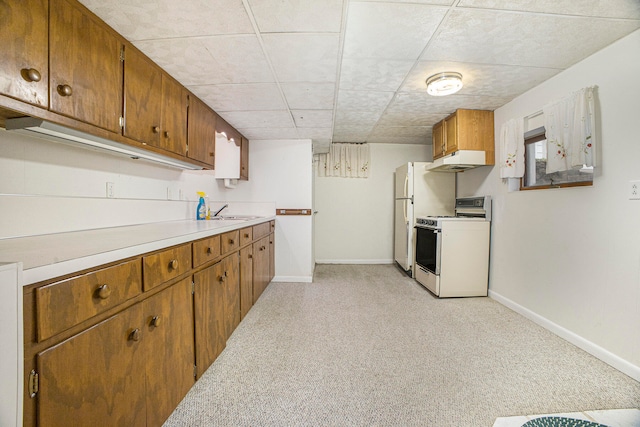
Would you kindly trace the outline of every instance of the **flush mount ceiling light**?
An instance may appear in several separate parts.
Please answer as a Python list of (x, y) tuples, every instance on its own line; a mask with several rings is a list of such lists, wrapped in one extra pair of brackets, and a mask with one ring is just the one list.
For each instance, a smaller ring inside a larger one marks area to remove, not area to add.
[(458, 92), (463, 86), (461, 74), (456, 72), (442, 72), (429, 77), (426, 81), (427, 87), (427, 93), (433, 96), (443, 96), (452, 94)]

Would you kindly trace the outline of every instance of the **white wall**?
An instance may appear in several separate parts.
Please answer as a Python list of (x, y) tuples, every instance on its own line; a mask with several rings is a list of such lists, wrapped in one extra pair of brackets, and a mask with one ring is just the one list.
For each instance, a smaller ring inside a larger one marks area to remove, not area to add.
[[(196, 191), (204, 191), (209, 195), (213, 209), (227, 202), (231, 203), (226, 212), (273, 215), (276, 207), (311, 207), (312, 180), (311, 140), (250, 142), (249, 182), (239, 182), (235, 190), (226, 189), (212, 171), (185, 171), (147, 162), (112, 155), (13, 133), (0, 128), (0, 239), (12, 237), (153, 222), (190, 219), (194, 218), (197, 201)], [(278, 217), (276, 221), (276, 278), (311, 280), (313, 262), (311, 252), (312, 242), (310, 219), (305, 223), (295, 219)], [(106, 182), (115, 183), (115, 198), (106, 198)]]
[(386, 144), (370, 144), (371, 165), (369, 178), (316, 177), (314, 186), (315, 194), (315, 208), (318, 212), (315, 219), (315, 256), (318, 263), (393, 263), (394, 203), (394, 177), (395, 169), (402, 164), (411, 161), (430, 161), (432, 145)]
[[(493, 213), (490, 288), (491, 296), (532, 318), (635, 378), (640, 380), (640, 201), (628, 200), (629, 180), (640, 180), (640, 144), (638, 128), (640, 111), (640, 30), (595, 54), (495, 111), (496, 142), (502, 124), (511, 118), (527, 116), (541, 109), (545, 103), (565, 96), (585, 86), (597, 85), (601, 152), (592, 187), (578, 187), (562, 189), (508, 192), (506, 183), (499, 178), (498, 166), (465, 172), (459, 176), (458, 189), (460, 195), (477, 195), (490, 194), (493, 198)], [(496, 158), (499, 158), (499, 144), (496, 144)]]

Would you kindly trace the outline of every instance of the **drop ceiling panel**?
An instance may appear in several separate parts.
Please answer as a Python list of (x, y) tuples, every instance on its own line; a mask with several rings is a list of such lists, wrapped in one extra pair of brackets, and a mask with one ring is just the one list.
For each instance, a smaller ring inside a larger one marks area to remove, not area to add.
[(420, 111), (424, 114), (433, 113), (453, 113), (457, 108), (494, 110), (498, 107), (505, 104), (510, 99), (495, 97), (477, 96), (453, 95), (442, 97), (434, 97), (429, 95), (425, 92), (400, 92), (388, 106), (387, 112), (397, 114)]
[(250, 140), (263, 140), (267, 139), (271, 140), (280, 139), (299, 139), (298, 133), (296, 128), (238, 128), (238, 131), (242, 133), (244, 136)]
[[(413, 59), (417, 59), (431, 37), (446, 14), (447, 8), (406, 3), (351, 2), (349, 6), (345, 37), (344, 56), (348, 58)], [(394, 16), (393, 21), (388, 18)]]
[(296, 126), (300, 128), (316, 128), (331, 127), (333, 120), (333, 110), (292, 110), (292, 114), (295, 121)]
[(640, 19), (640, 2), (637, 0), (606, 0), (608, 1), (596, 0), (563, 1), (553, 0), (541, 0), (521, 2), (515, 2), (512, 0), (460, 0), (459, 7), (471, 7), (536, 12), (551, 14), (576, 15), (587, 16)]
[(448, 113), (439, 113), (431, 114), (418, 110), (412, 112), (408, 111), (403, 112), (387, 110), (382, 116), (378, 122), (378, 126), (431, 126), (447, 117)]
[(338, 111), (350, 110), (367, 111), (378, 113), (382, 113), (386, 108), (393, 97), (395, 92), (362, 91), (344, 90), (339, 91), (337, 106)]
[(383, 137), (409, 137), (422, 138), (426, 142), (427, 138), (431, 138), (432, 126), (395, 127), (397, 126), (390, 127), (380, 126), (376, 126), (370, 134), (370, 138)]
[(238, 83), (275, 82), (275, 80), (257, 37), (253, 35), (235, 35), (192, 38), (165, 39), (136, 42), (136, 46), (170, 74), (185, 85), (196, 85)]
[(413, 66), (416, 61), (402, 60), (382, 60), (370, 59), (344, 58), (341, 65), (340, 89), (355, 90), (388, 91), (395, 91), (399, 88), (406, 76)]
[(218, 112), (233, 111), (283, 110), (288, 109), (276, 84), (262, 83), (255, 84), (241, 84), (207, 85), (189, 86), (188, 88), (196, 95)]
[(294, 123), (290, 113), (288, 110), (282, 110), (278, 111), (229, 111), (221, 113), (220, 114), (227, 122), (235, 124), (235, 127), (244, 128), (285, 128), (289, 127), (294, 128)]
[(380, 137), (369, 137), (366, 142), (375, 143), (402, 144), (416, 144), (425, 145), (425, 149), (427, 153), (431, 153), (431, 147), (424, 144), (431, 144), (431, 139), (422, 137), (411, 137), (389, 136), (382, 136)]
[(336, 113), (335, 122), (336, 128), (348, 128), (352, 126), (362, 126), (373, 130), (373, 128), (379, 119), (381, 114), (377, 112), (363, 111), (340, 110)]
[(343, 8), (343, 0), (248, 0), (259, 29), (262, 33), (277, 32), (331, 32), (340, 33)]
[(334, 99), (335, 83), (282, 83), (281, 87), (285, 96), (289, 108), (294, 109), (332, 109), (334, 105)]
[(325, 128), (298, 128), (298, 134), (300, 138), (303, 138), (315, 140), (321, 140), (330, 141), (332, 134), (332, 127), (327, 127)]
[(126, 0), (79, 0), (86, 6), (118, 32), (131, 41), (191, 36), (230, 34), (254, 34), (250, 20), (241, 0), (213, 0), (209, 1), (195, 0), (138, 0), (134, 1)]
[(421, 60), (450, 60), (458, 62), (500, 64), (555, 68), (565, 68), (607, 45), (640, 26), (639, 21), (629, 21), (521, 13), (497, 11), (456, 9), (452, 11), (441, 31), (423, 55)]
[(464, 87), (460, 90), (459, 95), (477, 95), (497, 97), (513, 98), (546, 80), (561, 71), (560, 69), (489, 64), (477, 64), (441, 61), (422, 61), (417, 63), (401, 87), (399, 91), (419, 91), (426, 92), (426, 78), (440, 72), (453, 70), (462, 74)]
[(270, 58), (278, 79), (282, 82), (336, 82), (339, 45), (339, 34), (264, 34), (262, 37), (266, 51)]

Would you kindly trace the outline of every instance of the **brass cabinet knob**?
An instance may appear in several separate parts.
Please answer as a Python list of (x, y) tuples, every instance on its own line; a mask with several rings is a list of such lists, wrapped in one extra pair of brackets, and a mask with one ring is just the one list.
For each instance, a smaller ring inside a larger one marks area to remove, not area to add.
[(248, 258), (251, 259), (253, 258), (252, 254), (248, 254)]
[(67, 85), (68, 84), (64, 84), (62, 85), (58, 85), (57, 88), (58, 93), (62, 96), (63, 96), (67, 97), (72, 95), (73, 92), (71, 86)]
[(22, 69), (21, 72), (22, 77), (28, 82), (37, 82), (41, 81), (41, 75), (39, 71), (33, 68), (28, 68), (30, 69)]
[(98, 287), (96, 291), (97, 296), (101, 299), (108, 299), (111, 294), (111, 290), (106, 283)]
[(160, 131), (160, 127), (158, 126), (153, 126), (152, 129), (153, 133), (159, 133)]
[(225, 281), (225, 276), (223, 275), (222, 274), (219, 278), (219, 282), (222, 283), (226, 282)]
[(214, 152), (209, 152), (209, 156), (212, 157), (214, 156)]
[(151, 326), (156, 327), (160, 326), (161, 322), (161, 319), (159, 315), (152, 317), (150, 323)]
[(229, 239), (229, 244), (233, 245), (235, 243), (234, 239)]
[(139, 329), (137, 327), (130, 332), (128, 340), (129, 339), (130, 341), (134, 341), (136, 342), (140, 340), (141, 334)]
[(207, 247), (206, 253), (208, 254), (212, 254), (212, 252), (213, 252), (211, 247)]
[(176, 259), (174, 259), (169, 262), (169, 269), (172, 270), (177, 270), (178, 268), (178, 260)]
[(170, 138), (170, 133), (167, 131), (165, 131), (164, 135), (166, 138)]
[(245, 238), (249, 238), (249, 234), (247, 233), (245, 233), (244, 236)]

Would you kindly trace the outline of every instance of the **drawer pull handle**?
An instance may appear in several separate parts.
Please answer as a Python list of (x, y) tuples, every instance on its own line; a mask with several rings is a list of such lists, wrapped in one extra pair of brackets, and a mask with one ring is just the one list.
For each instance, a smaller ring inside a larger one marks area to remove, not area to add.
[(159, 315), (158, 316), (154, 316), (151, 318), (150, 325), (154, 327), (156, 327), (160, 326), (161, 322), (161, 319)]
[(178, 268), (178, 260), (176, 259), (174, 259), (169, 262), (169, 269), (172, 270), (177, 270)]
[(252, 259), (253, 258), (252, 254), (248, 254), (248, 259)]
[(164, 134), (166, 138), (170, 138), (170, 133), (167, 131), (166, 130)]
[(98, 297), (103, 300), (108, 298), (111, 294), (111, 290), (106, 283), (98, 287), (96, 291)]
[(235, 243), (234, 239), (229, 239), (229, 244), (233, 245)]
[(62, 96), (66, 97), (71, 96), (73, 92), (71, 86), (67, 85), (68, 84), (64, 84), (62, 85), (58, 85), (57, 88), (58, 93)]
[(213, 251), (211, 247), (207, 247), (206, 253), (208, 254), (212, 254), (213, 252)]
[(129, 339), (130, 341), (134, 341), (136, 342), (140, 340), (140, 331), (138, 328), (134, 328), (129, 335)]
[(245, 238), (249, 238), (249, 234), (247, 233), (245, 233), (244, 236)]
[(160, 131), (160, 127), (158, 126), (153, 126), (152, 129), (153, 133), (159, 133)]
[(41, 75), (40, 73), (37, 69), (31, 68), (27, 69), (23, 69), (21, 75), (22, 73), (23, 78), (28, 82), (40, 82), (41, 80)]

